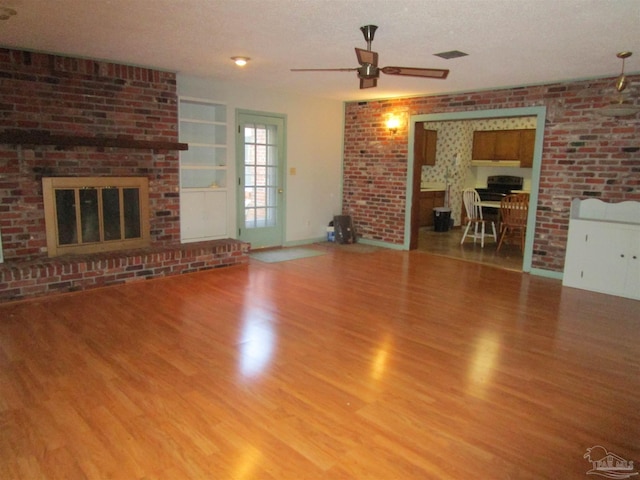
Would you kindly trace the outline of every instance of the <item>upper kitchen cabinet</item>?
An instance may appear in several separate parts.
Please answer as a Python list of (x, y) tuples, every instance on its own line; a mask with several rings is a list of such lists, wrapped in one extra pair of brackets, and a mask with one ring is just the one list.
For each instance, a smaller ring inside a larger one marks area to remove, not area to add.
[(513, 166), (528, 167), (532, 167), (533, 155), (533, 149), (535, 141), (535, 129), (519, 129), (515, 130), (503, 130), (475, 131), (473, 136), (472, 161), (499, 162), (503, 165), (509, 164)]
[(422, 123), (417, 123), (415, 128), (414, 147), (414, 158), (420, 166), (433, 166), (436, 162), (436, 154), (437, 134), (437, 130), (426, 130)]
[(536, 131), (535, 129), (527, 129), (525, 130), (520, 130), (520, 167), (531, 168), (533, 165), (533, 161), (535, 141)]

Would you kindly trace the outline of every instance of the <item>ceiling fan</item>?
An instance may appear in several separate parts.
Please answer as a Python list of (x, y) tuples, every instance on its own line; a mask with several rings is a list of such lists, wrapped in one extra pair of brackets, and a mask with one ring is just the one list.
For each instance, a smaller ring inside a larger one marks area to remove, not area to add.
[(295, 72), (310, 71), (356, 71), (357, 75), (360, 80), (360, 89), (376, 87), (380, 72), (391, 75), (410, 76), (428, 78), (444, 79), (449, 75), (449, 70), (445, 69), (438, 69), (407, 67), (390, 66), (384, 67), (378, 67), (378, 53), (371, 50), (371, 46), (377, 26), (375, 25), (367, 25), (360, 28), (367, 43), (367, 49), (355, 48), (356, 54), (360, 67), (350, 68), (326, 68), (304, 69), (290, 69)]

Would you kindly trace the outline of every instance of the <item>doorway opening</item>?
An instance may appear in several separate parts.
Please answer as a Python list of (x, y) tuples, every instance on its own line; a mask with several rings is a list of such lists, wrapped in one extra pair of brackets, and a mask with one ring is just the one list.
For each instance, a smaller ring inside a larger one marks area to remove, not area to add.
[[(518, 270), (529, 272), (531, 268), (535, 222), (546, 108), (542, 107), (519, 108), (417, 115), (410, 118), (409, 150), (413, 156), (408, 162), (407, 195), (405, 226), (405, 248), (422, 250), (425, 244), (441, 251), (447, 244), (452, 256), (484, 263), (499, 261), (499, 257), (489, 260), (496, 252), (495, 244), (485, 245), (483, 251), (474, 253), (475, 247), (472, 241), (461, 246), (462, 233), (459, 227), (464, 220), (465, 215), (461, 200), (461, 188), (481, 186), (490, 175), (517, 174), (525, 176), (525, 188), (530, 197), (524, 251), (517, 247), (519, 259), (507, 262), (508, 268), (514, 269), (513, 265), (520, 263)], [(471, 162), (471, 155), (473, 139), (473, 129), (484, 123), (495, 123), (504, 119), (506, 127), (535, 129), (531, 164), (522, 169), (519, 164), (484, 162)], [(435, 232), (441, 237), (425, 234), (434, 231), (420, 226), (418, 219), (420, 198), (425, 195), (425, 191), (442, 192), (445, 207), (450, 208), (454, 226), (446, 232)], [(416, 158), (416, 152), (419, 147), (416, 143), (416, 129), (438, 130), (443, 123), (456, 126), (458, 131), (448, 137), (438, 135), (438, 146), (435, 163), (429, 166), (421, 165)], [(452, 239), (446, 243), (442, 237), (447, 235), (457, 238), (457, 247)], [(507, 256), (507, 250), (504, 246), (500, 251), (500, 256)], [(531, 123), (521, 127), (523, 119), (528, 119)], [(451, 144), (456, 142), (458, 146), (451, 150)], [(440, 241), (442, 245), (437, 246), (436, 241)], [(473, 178), (460, 178), (467, 175)], [(472, 248), (460, 248), (468, 245)], [(439, 175), (431, 176), (436, 171)], [(481, 248), (478, 241), (477, 248)]]

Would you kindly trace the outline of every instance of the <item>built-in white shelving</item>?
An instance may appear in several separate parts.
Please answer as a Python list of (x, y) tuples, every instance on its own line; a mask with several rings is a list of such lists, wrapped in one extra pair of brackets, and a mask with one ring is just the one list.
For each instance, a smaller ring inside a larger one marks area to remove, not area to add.
[(190, 149), (180, 152), (181, 233), (182, 242), (189, 242), (220, 238), (227, 236), (227, 127), (227, 109), (225, 104), (190, 98), (181, 98), (179, 102), (179, 136), (181, 142), (188, 143)]

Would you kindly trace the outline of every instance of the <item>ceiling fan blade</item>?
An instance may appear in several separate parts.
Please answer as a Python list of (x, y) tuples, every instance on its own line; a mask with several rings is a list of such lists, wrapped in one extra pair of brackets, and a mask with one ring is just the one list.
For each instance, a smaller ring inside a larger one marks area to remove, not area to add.
[(442, 79), (446, 79), (450, 71), (446, 69), (438, 69), (420, 68), (406, 67), (388, 66), (380, 69), (384, 74), (397, 75), (421, 77)]
[(290, 69), (290, 71), (295, 72), (316, 71), (356, 71), (359, 69), (357, 68), (299, 68), (297, 69), (293, 68), (295, 69)]
[(377, 78), (360, 78), (360, 89), (370, 88), (378, 86), (377, 85)]
[(355, 49), (359, 64), (362, 65), (366, 63), (377, 67), (378, 61), (378, 53), (368, 50), (361, 49), (359, 48), (355, 48)]

